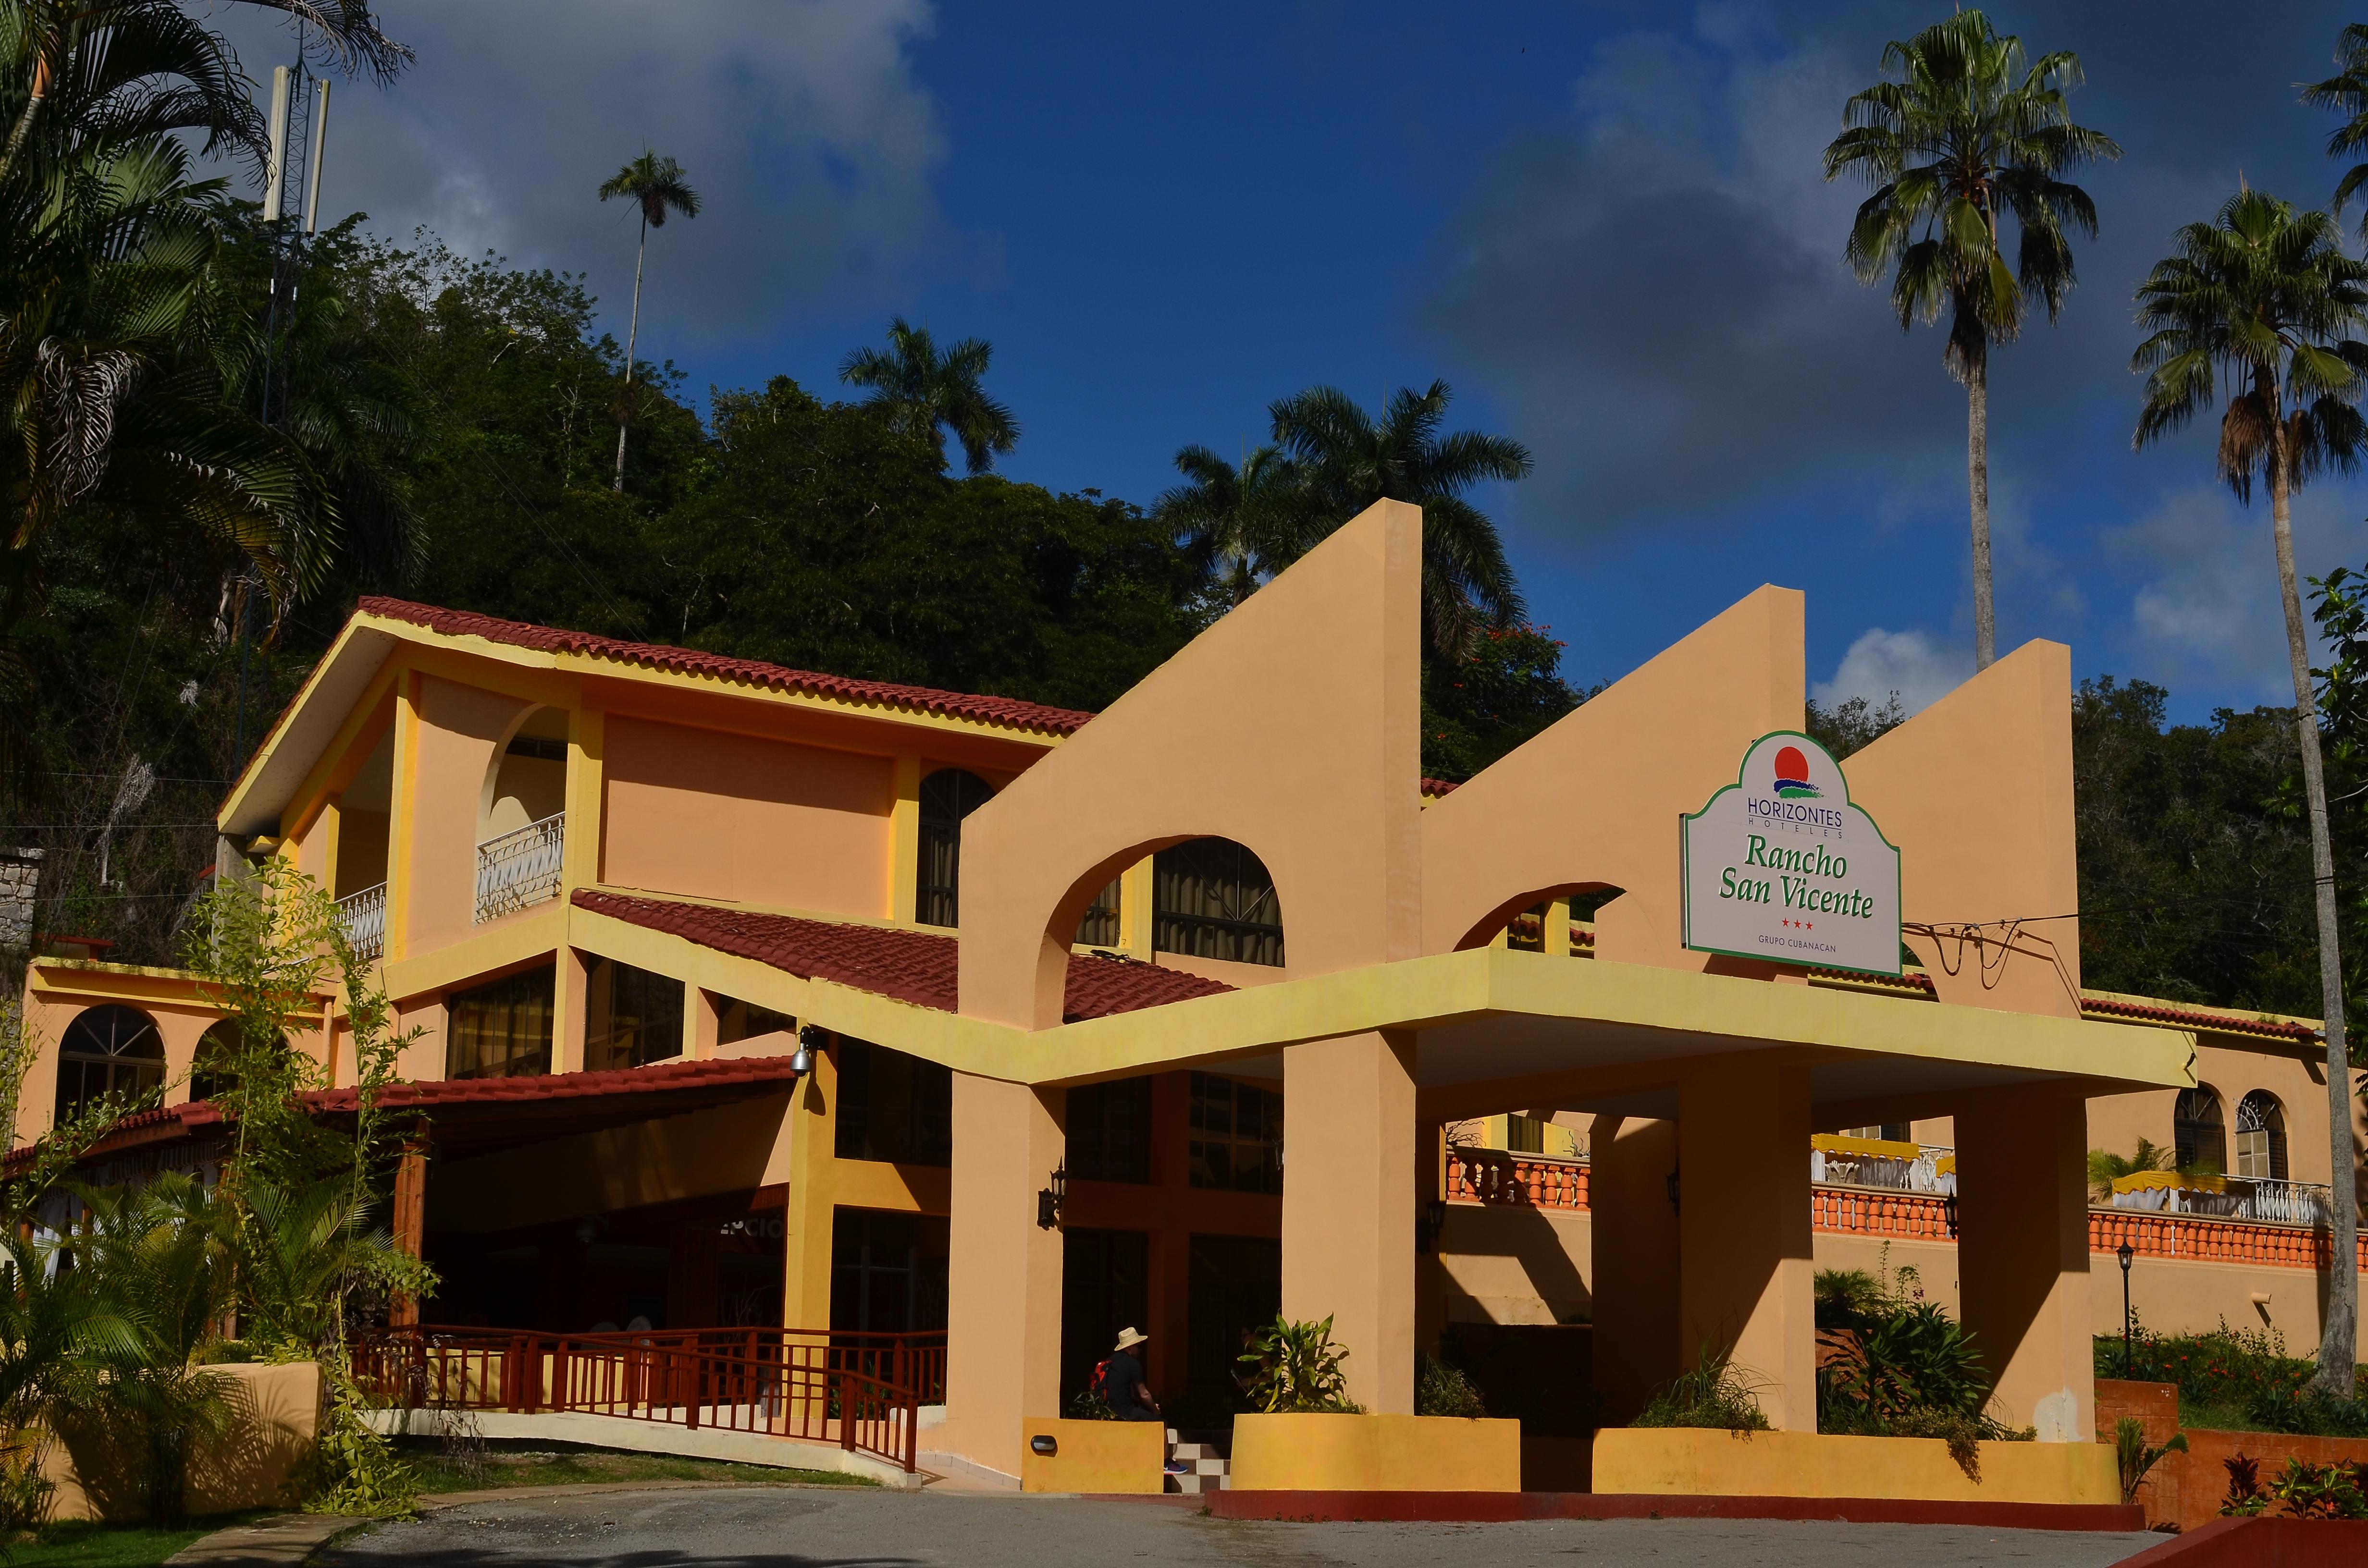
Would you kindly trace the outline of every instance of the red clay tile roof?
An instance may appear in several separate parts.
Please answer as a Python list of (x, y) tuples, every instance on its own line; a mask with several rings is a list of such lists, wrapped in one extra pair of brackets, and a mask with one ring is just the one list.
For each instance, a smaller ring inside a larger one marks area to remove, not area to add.
[(1420, 794), (1434, 797), (1440, 797), (1452, 792), (1460, 786), (1457, 782), (1425, 777), (1419, 779)]
[(370, 595), (358, 600), (357, 612), (416, 625), (444, 635), (472, 635), (500, 643), (546, 652), (579, 653), (675, 672), (697, 675), (854, 701), (880, 703), (1059, 735), (1076, 733), (1093, 714), (1011, 699), (861, 680), (676, 647), (633, 642)]
[(2232, 1014), (2163, 1004), (2142, 1003), (2083, 993), (2080, 1005), (2083, 1013), (2112, 1019), (2168, 1024), (2182, 1028), (2314, 1043), (2321, 1038), (2319, 1030), (2307, 1023)]
[[(578, 907), (776, 967), (802, 978), (822, 978), (942, 1012), (958, 1011), (959, 941), (955, 937), (826, 922), (695, 903), (641, 898), (595, 890), (577, 890), (572, 897)], [(1064, 1011), (1064, 1022), (1105, 1017), (1233, 990), (1228, 985), (1166, 967), (1078, 954), (1070, 960)]]

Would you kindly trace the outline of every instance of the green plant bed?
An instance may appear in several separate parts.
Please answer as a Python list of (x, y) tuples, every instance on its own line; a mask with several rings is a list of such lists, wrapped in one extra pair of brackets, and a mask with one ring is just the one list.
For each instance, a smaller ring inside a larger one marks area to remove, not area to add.
[(877, 1486), (873, 1479), (842, 1472), (776, 1468), (678, 1456), (644, 1454), (541, 1442), (486, 1443), (480, 1464), (473, 1466), (450, 1453), (437, 1439), (405, 1439), (397, 1449), (417, 1476), (423, 1496), (477, 1490), (668, 1480), (685, 1480), (750, 1485)]
[(2098, 1378), (2172, 1383), (2178, 1388), (2181, 1426), (2197, 1429), (2271, 1432), (2296, 1435), (2368, 1437), (2368, 1369), (2360, 1374), (2354, 1401), (2348, 1404), (2310, 1394), (2305, 1389), (2316, 1369), (2313, 1361), (2287, 1355), (2283, 1336), (2272, 1331), (2232, 1328), (2223, 1321), (2217, 1329), (2198, 1335), (2163, 1335), (2136, 1326), (2126, 1348), (2120, 1335), (2099, 1335), (2094, 1342), (2094, 1368)]
[(9, 1568), (152, 1568), (211, 1532), (260, 1516), (251, 1512), (193, 1520), (179, 1528), (160, 1529), (140, 1525), (117, 1525), (83, 1521), (56, 1523), (6, 1543), (6, 1561)]

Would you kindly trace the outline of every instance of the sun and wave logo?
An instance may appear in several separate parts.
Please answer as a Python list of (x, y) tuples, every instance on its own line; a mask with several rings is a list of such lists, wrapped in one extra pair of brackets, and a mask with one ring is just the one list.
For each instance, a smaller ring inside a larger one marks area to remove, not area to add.
[(1821, 798), (1821, 791), (1809, 781), (1808, 762), (1804, 753), (1795, 746), (1786, 745), (1777, 752), (1774, 761), (1773, 794), (1779, 799), (1790, 800)]

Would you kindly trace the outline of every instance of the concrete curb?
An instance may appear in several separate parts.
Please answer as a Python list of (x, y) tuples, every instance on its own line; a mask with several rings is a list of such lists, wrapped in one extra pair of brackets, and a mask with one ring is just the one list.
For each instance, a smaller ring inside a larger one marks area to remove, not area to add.
[[(384, 1521), (362, 1517), (282, 1514), (229, 1527), (207, 1535), (165, 1561), (165, 1568), (298, 1568), (321, 1549), (347, 1535)], [(860, 1488), (807, 1483), (759, 1483), (660, 1478), (646, 1481), (506, 1487), (423, 1495), (416, 1504), (420, 1513), (518, 1498), (574, 1496), (652, 1491), (738, 1489), (850, 1491)]]

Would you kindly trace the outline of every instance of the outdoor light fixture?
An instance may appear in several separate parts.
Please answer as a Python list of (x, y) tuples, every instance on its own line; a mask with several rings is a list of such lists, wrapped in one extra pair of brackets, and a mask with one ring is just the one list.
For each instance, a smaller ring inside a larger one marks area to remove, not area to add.
[(792, 1072), (802, 1074), (810, 1074), (813, 1069), (815, 1052), (826, 1043), (826, 1032), (816, 1026), (807, 1025), (799, 1028), (797, 1048), (791, 1056), (790, 1064)]
[(1050, 1187), (1038, 1192), (1037, 1222), (1040, 1228), (1050, 1230), (1057, 1227), (1063, 1204), (1065, 1199), (1066, 1176), (1064, 1165), (1056, 1168), (1050, 1176)]
[(1428, 1205), (1423, 1214), (1417, 1217), (1416, 1226), (1416, 1248), (1417, 1255), (1428, 1255), (1433, 1250), (1446, 1217), (1446, 1204), (1443, 1199), (1434, 1199)]
[(1053, 1457), (1058, 1454), (1058, 1442), (1054, 1437), (1048, 1435), (1035, 1435), (1030, 1437), (1030, 1449), (1034, 1454), (1044, 1457)]
[(2125, 1240), (2116, 1250), (2123, 1282), (2124, 1308), (2124, 1363), (2123, 1369), (2124, 1379), (2130, 1378), (2132, 1369), (2132, 1328), (2130, 1286), (2130, 1272), (2135, 1254), (2131, 1244)]
[(1666, 1179), (1666, 1187), (1668, 1200), (1674, 1213), (1680, 1210), (1680, 1183), (1679, 1167), (1673, 1165)]

